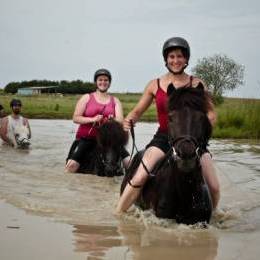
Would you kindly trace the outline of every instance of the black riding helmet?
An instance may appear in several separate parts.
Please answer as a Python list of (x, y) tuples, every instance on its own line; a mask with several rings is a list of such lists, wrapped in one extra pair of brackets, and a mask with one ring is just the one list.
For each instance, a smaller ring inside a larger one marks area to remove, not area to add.
[(17, 106), (22, 106), (22, 104), (21, 100), (17, 99), (12, 99), (10, 102), (10, 107)]
[(190, 54), (190, 47), (188, 43), (184, 38), (178, 37), (172, 37), (165, 41), (162, 52), (165, 61), (166, 61), (168, 53), (172, 50), (176, 48), (178, 48), (182, 49), (183, 53), (183, 54), (187, 60), (187, 64), (189, 62)]
[(111, 73), (106, 69), (102, 68), (102, 69), (97, 70), (94, 75), (94, 81), (95, 83), (98, 77), (99, 76), (104, 75), (108, 77), (109, 78), (109, 82), (111, 82), (112, 78)]

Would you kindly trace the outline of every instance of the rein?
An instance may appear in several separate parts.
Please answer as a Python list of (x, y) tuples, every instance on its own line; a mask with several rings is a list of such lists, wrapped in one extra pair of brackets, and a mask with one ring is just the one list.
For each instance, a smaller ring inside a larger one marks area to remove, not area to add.
[[(131, 161), (134, 153), (134, 148), (138, 154), (139, 152), (139, 151), (136, 145), (135, 138), (134, 125), (132, 119), (130, 122), (131, 126), (130, 131), (133, 142), (132, 140), (132, 149), (129, 162), (129, 165)], [(149, 171), (142, 158), (141, 159), (141, 163), (143, 166), (146, 172), (149, 177), (153, 177), (156, 175), (154, 174)], [(135, 188), (139, 188), (143, 186), (141, 185), (133, 185), (130, 181), (129, 179), (128, 182), (130, 185), (131, 186)], [(129, 166), (128, 164), (128, 166), (127, 169)]]
[[(95, 121), (92, 125), (88, 132), (88, 134), (89, 136), (92, 131), (95, 126), (96, 128), (97, 122)], [(104, 112), (106, 107), (106, 104), (105, 104), (102, 109), (100, 113), (99, 114), (99, 115), (103, 115)]]

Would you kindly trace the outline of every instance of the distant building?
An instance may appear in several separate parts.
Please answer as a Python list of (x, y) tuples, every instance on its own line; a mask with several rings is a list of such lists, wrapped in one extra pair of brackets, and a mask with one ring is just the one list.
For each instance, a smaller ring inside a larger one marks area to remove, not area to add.
[[(17, 92), (18, 95), (24, 95), (22, 96), (31, 95), (39, 95), (43, 93), (49, 93), (51, 89), (53, 89), (57, 87), (55, 86), (45, 86), (47, 87), (43, 86), (45, 87), (31, 87), (19, 88)], [(53, 91), (52, 92), (53, 94)]]

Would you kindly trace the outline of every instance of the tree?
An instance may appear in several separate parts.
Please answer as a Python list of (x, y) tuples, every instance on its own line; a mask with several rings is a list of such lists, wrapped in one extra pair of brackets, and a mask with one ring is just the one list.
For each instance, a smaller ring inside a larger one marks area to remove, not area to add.
[(233, 60), (225, 55), (217, 54), (210, 57), (205, 57), (200, 60), (198, 60), (198, 64), (193, 68), (192, 67), (192, 72), (206, 83), (209, 89), (212, 93), (214, 99), (217, 104), (223, 101), (223, 96), (224, 90), (232, 90), (239, 86), (244, 84), (243, 78), (244, 76), (244, 66), (237, 63)]

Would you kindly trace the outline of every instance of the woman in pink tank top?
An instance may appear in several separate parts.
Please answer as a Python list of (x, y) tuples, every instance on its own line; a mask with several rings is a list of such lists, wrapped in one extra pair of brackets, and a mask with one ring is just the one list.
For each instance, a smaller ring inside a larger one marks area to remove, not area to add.
[[(133, 178), (126, 186), (119, 200), (116, 210), (116, 215), (126, 211), (136, 200), (140, 193), (140, 189), (144, 184), (148, 178), (147, 169), (150, 173), (157, 162), (164, 157), (164, 156), (170, 148), (168, 141), (168, 135), (167, 94), (167, 87), (171, 84), (177, 88), (190, 86), (195, 88), (200, 82), (205, 86), (203, 82), (198, 78), (188, 75), (185, 71), (185, 69), (188, 65), (190, 54), (190, 48), (188, 42), (184, 39), (180, 37), (174, 37), (167, 40), (163, 46), (163, 55), (166, 67), (169, 71), (158, 79), (151, 80), (145, 89), (141, 98), (138, 103), (134, 108), (127, 116), (124, 121), (124, 126), (125, 130), (130, 130), (130, 121), (137, 122), (141, 115), (146, 111), (153, 101), (155, 101), (159, 126), (158, 130), (151, 142), (147, 146), (142, 159), (146, 167), (140, 164)], [(214, 209), (217, 206), (220, 196), (218, 179), (214, 170), (213, 164), (209, 153), (204, 153), (201, 158), (202, 171), (211, 193)], [(216, 112), (215, 114), (213, 103), (209, 100), (208, 113), (208, 117), (212, 125), (214, 125), (216, 120)]]
[(108, 94), (108, 90), (110, 86), (112, 77), (109, 71), (105, 69), (100, 69), (95, 72), (94, 81), (96, 85), (96, 91), (90, 94), (86, 94), (81, 97), (77, 103), (73, 116), (73, 121), (79, 125), (76, 135), (76, 139), (72, 145), (67, 159), (67, 163), (65, 169), (68, 172), (77, 172), (81, 164), (82, 164), (86, 161), (86, 157), (91, 149), (94, 149), (96, 142), (97, 126), (101, 124), (105, 119), (112, 117), (121, 123), (123, 120), (123, 112), (121, 103), (118, 98), (115, 97)]

